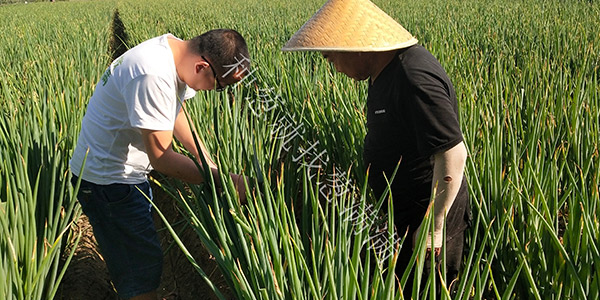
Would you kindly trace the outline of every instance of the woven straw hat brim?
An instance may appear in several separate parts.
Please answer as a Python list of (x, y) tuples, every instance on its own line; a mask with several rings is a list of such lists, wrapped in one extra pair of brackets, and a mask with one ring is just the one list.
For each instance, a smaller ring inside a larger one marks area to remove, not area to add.
[(292, 36), (282, 49), (284, 51), (323, 51), (358, 52), (371, 52), (386, 51), (404, 48), (414, 45), (418, 42), (406, 29), (369, 0), (329, 0)]

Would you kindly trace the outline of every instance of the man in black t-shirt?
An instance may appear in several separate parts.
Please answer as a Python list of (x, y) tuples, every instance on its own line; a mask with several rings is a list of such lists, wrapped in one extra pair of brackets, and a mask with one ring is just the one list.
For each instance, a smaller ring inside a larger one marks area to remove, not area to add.
[[(456, 97), (451, 83), (438, 61), (420, 44), (390, 52), (363, 53), (367, 61), (377, 61), (378, 56), (387, 60), (390, 54), (392, 59), (376, 76), (370, 75), (371, 80), (367, 102), (367, 124), (368, 132), (365, 140), (363, 157), (370, 170), (369, 183), (377, 197), (381, 196), (387, 186), (386, 178), (391, 178), (396, 166), (397, 172), (391, 185), (391, 193), (394, 200), (394, 219), (397, 230), (401, 233), (408, 231), (408, 236), (413, 237), (421, 224), (430, 201), (433, 188), (437, 190), (434, 209), (435, 224), (434, 247), (428, 238), (428, 247), (435, 249), (437, 255), (442, 244), (444, 216), (446, 210), (446, 253), (447, 279), (455, 278), (460, 270), (465, 230), (467, 226), (468, 193), (466, 179), (463, 175), (466, 152), (459, 124)], [(412, 255), (412, 249), (404, 246), (398, 258), (398, 272), (402, 274)], [(329, 58), (332, 54), (324, 53)]]
[[(376, 196), (381, 197), (387, 186), (387, 181), (398, 167), (397, 172), (391, 184), (391, 193), (394, 204), (394, 222), (400, 235), (408, 232), (409, 241), (417, 235), (432, 198), (434, 203), (434, 233), (427, 238), (427, 248), (438, 256), (443, 242), (444, 223), (446, 234), (446, 249), (447, 285), (456, 277), (461, 265), (465, 230), (467, 226), (469, 199), (466, 180), (463, 175), (467, 154), (459, 124), (457, 100), (453, 86), (444, 69), (431, 53), (417, 43), (416, 39), (399, 24), (368, 0), (330, 0), (287, 42), (283, 49), (289, 51), (320, 51), (333, 65), (337, 70), (358, 81), (369, 79), (367, 106), (367, 133), (364, 146), (364, 160), (369, 168), (369, 184)], [(412, 246), (404, 244), (399, 255), (396, 272), (399, 276), (403, 274), (412, 254)], [(404, 288), (406, 296), (410, 295), (412, 285)]]

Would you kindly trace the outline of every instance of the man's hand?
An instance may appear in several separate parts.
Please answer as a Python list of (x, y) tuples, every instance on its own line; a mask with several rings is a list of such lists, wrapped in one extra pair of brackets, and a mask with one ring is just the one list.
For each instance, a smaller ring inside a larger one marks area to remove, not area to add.
[(232, 178), (236, 191), (238, 194), (241, 204), (247, 204), (245, 181), (246, 177), (242, 175), (230, 173), (230, 177)]
[[(427, 248), (426, 254), (427, 258), (430, 255), (432, 247), (434, 250), (434, 253), (436, 257), (441, 253), (441, 249), (443, 240), (443, 233), (441, 232), (434, 232), (434, 236), (433, 238), (434, 242), (433, 247), (431, 243), (432, 239), (431, 234), (430, 232), (427, 233), (426, 244), (426, 250)], [(421, 226), (419, 226), (419, 228), (413, 233), (412, 240), (412, 247), (414, 251), (414, 249), (416, 245), (417, 239), (421, 231)]]

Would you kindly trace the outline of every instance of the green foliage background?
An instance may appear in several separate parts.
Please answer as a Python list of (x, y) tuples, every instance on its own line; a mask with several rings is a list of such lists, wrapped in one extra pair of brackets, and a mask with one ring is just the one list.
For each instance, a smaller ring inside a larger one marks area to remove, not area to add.
[[(316, 200), (324, 181), (308, 180), (310, 170), (290, 158), (315, 143), (329, 155), (328, 175), (336, 168), (347, 171), (357, 191), (354, 197), (375, 204), (364, 185), (365, 175), (361, 154), (367, 84), (354, 82), (333, 70), (317, 53), (281, 53), (280, 47), (325, 1), (145, 1), (127, 0), (15, 4), (0, 6), (0, 101), (1, 113), (0, 124), (0, 227), (0, 278), (0, 299), (51, 299), (62, 272), (57, 263), (66, 228), (77, 211), (69, 183), (68, 163), (86, 103), (108, 62), (109, 23), (114, 9), (118, 8), (132, 45), (167, 31), (186, 39), (213, 28), (235, 28), (247, 39), (253, 61), (255, 84), (236, 89), (233, 103), (223, 95), (202, 92), (190, 102), (190, 112), (199, 132), (224, 169), (257, 177), (255, 160), (265, 174), (266, 184), (248, 183), (258, 190), (248, 208), (237, 207), (235, 195), (225, 190), (225, 196), (198, 187), (178, 198), (184, 203), (209, 203), (189, 210), (190, 215), (206, 213), (209, 206), (219, 217), (205, 219), (206, 237), (222, 234), (231, 238), (214, 237), (215, 251), (226, 251), (221, 264), (251, 277), (245, 281), (232, 277), (230, 282), (243, 297), (328, 298), (345, 294), (346, 298), (398, 298), (397, 286), (382, 279), (381, 285), (353, 281), (356, 271), (366, 273), (374, 263), (352, 255), (365, 249), (339, 233), (352, 234), (352, 226), (342, 224), (341, 212), (352, 205), (351, 197), (337, 197), (332, 207)], [(475, 220), (471, 229), (458, 298), (598, 299), (600, 281), (599, 223), (596, 216), (599, 208), (600, 164), (599, 144), (600, 7), (597, 3), (577, 1), (374, 1), (418, 38), (440, 60), (456, 86), (461, 112), (461, 123), (469, 153), (467, 170)], [(258, 274), (262, 263), (237, 264), (245, 244), (249, 258), (259, 235), (271, 245), (261, 257), (273, 264), (275, 252), (287, 249), (272, 274)], [(275, 133), (270, 129), (288, 113), (305, 130), (289, 152), (282, 151), (284, 132)], [(277, 222), (267, 234), (254, 228), (241, 233), (238, 226), (260, 224), (259, 211), (271, 211)], [(283, 99), (272, 111), (259, 101), (266, 91)], [(305, 209), (298, 220), (284, 216), (301, 207)], [(308, 263), (297, 267), (299, 277), (292, 276), (291, 261)], [(310, 245), (313, 240), (323, 241), (322, 249)], [(260, 207), (262, 202), (278, 205), (271, 209)], [(240, 238), (240, 243), (227, 243), (232, 237)]]

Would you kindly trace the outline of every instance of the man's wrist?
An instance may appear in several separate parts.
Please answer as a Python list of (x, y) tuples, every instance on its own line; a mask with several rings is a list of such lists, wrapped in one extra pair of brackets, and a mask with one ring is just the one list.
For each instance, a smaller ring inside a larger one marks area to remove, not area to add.
[[(210, 171), (216, 186), (219, 188), (223, 187), (222, 186), (221, 181), (219, 176), (219, 172), (217, 168), (210, 167)], [(208, 178), (207, 179), (208, 181)]]

